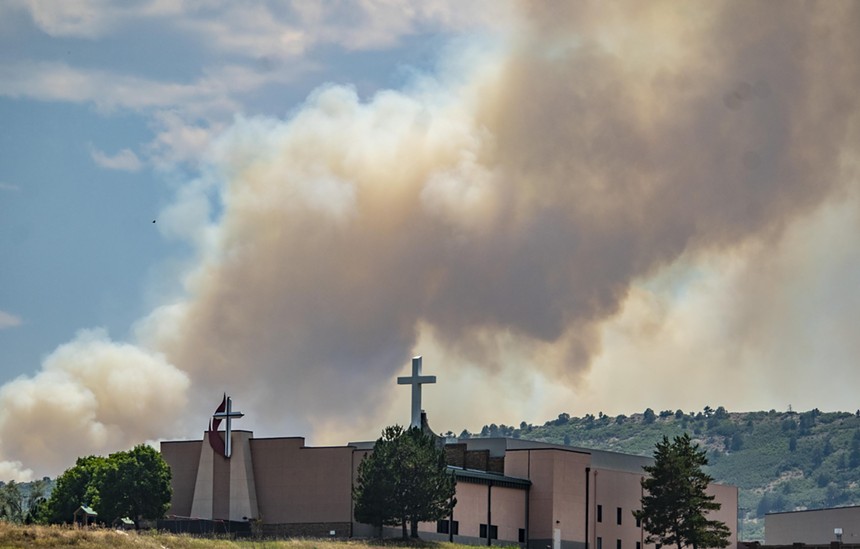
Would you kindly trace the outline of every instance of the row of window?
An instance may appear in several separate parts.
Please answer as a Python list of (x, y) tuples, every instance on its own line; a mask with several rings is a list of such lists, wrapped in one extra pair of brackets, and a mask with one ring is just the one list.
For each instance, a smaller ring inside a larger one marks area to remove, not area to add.
[[(622, 523), (622, 508), (617, 506), (616, 511), (616, 523), (621, 526)], [(602, 522), (603, 518), (603, 506), (599, 504), (597, 506), (597, 522)], [(641, 519), (636, 518), (636, 526), (641, 528)]]
[[(596, 537), (596, 549), (603, 549), (603, 541), (601, 537)], [(622, 540), (617, 538), (616, 543), (616, 549), (622, 549)], [(635, 549), (642, 549), (641, 541), (635, 541)]]
[[(437, 533), (459, 535), (459, 521), (453, 520), (439, 520), (437, 523)], [(498, 539), (498, 531), (496, 525), (479, 524), (479, 537), (485, 539), (489, 536), (490, 539)], [(621, 507), (616, 507), (616, 523), (621, 526), (623, 513)], [(598, 504), (596, 509), (597, 513), (597, 522), (603, 522), (603, 506)], [(521, 528), (519, 531), (519, 543), (525, 543), (525, 530)], [(596, 549), (603, 549), (602, 544), (602, 538), (598, 537)], [(622, 549), (621, 544), (621, 540), (616, 540), (616, 549)], [(641, 519), (636, 518), (636, 526), (641, 528)], [(641, 549), (641, 542), (636, 542), (636, 549)]]
[[(459, 535), (459, 521), (453, 520), (438, 520), (437, 525), (436, 532), (442, 534), (448, 534)], [(498, 529), (497, 525), (479, 524), (479, 537), (485, 539), (489, 536), (490, 539), (498, 539)], [(526, 542), (525, 535), (525, 529), (521, 528), (519, 530), (518, 540), (521, 544)]]

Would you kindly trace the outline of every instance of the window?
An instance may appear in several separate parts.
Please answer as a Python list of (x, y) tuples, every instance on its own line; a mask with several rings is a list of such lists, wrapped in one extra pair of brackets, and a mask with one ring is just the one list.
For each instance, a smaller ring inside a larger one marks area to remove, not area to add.
[(641, 527), (641, 518), (637, 516), (636, 519), (636, 525), (637, 527)]
[(617, 539), (616, 542), (616, 549), (621, 549), (622, 545), (622, 543), (621, 539)]
[(437, 521), (437, 525), (436, 532), (442, 534), (449, 534), (458, 535), (459, 531), (459, 522), (455, 520), (441, 520)]
[(519, 529), (518, 538), (518, 542), (521, 543), (525, 543), (526, 541), (525, 531), (524, 527)]
[(596, 540), (596, 549), (603, 549), (602, 546), (602, 537), (597, 537)]
[(622, 509), (623, 508), (619, 507), (617, 509), (617, 524), (620, 525), (622, 524)]
[[(486, 539), (488, 536), (488, 526), (485, 524), (480, 524), (479, 529), (479, 537)], [(498, 539), (497, 525), (489, 525), (489, 539)]]
[(602, 505), (597, 505), (597, 522), (602, 522)]
[(637, 541), (636, 544), (636, 549), (641, 549), (641, 541)]

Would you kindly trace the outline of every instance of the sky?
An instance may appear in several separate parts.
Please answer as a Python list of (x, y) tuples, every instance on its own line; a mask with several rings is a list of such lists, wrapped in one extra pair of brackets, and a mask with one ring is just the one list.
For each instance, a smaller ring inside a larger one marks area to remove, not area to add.
[(3, 0), (0, 11), (0, 479), (26, 480), (61, 473), (79, 456), (120, 451), (142, 442), (200, 437), (225, 391), (246, 416), (235, 425), (261, 436), (305, 436), (315, 446), (376, 438), (385, 425), (409, 422), (409, 390), (396, 384), (417, 354), (438, 382), (424, 388), (423, 406), (436, 432), (478, 430), (485, 424), (543, 423), (563, 412), (576, 416), (724, 406), (731, 411), (786, 409), (856, 410), (860, 373), (860, 245), (860, 146), (860, 5), (848, 2), (657, 2), (350, 1), (302, 2)]

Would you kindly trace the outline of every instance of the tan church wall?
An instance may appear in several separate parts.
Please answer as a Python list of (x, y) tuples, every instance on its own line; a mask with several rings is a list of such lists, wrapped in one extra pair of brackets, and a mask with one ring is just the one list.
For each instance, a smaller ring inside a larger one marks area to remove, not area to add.
[[(457, 504), (454, 509), (453, 519), (459, 522), (459, 535), (470, 537), (479, 537), (479, 524), (486, 523), (487, 517), (487, 486), (463, 483), (457, 483)], [(433, 529), (435, 532), (435, 525)]]
[(541, 540), (536, 543), (551, 543), (557, 528), (564, 546), (584, 542), (585, 490), (585, 472), (590, 463), (590, 454), (570, 450), (548, 449), (512, 450), (507, 452), (505, 467), (506, 476), (528, 478), (532, 481), (529, 515), (529, 534), (531, 540)]
[(632, 512), (641, 508), (642, 489), (641, 484), (642, 474), (629, 472), (600, 469), (591, 471), (592, 506), (590, 513), (591, 524), (589, 538), (595, 549), (600, 546), (605, 549), (636, 549), (636, 542), (644, 544), (644, 535), (641, 526), (637, 526)]
[(352, 447), (312, 448), (304, 446), (304, 438), (275, 438), (271, 439), (252, 439), (251, 444), (255, 478), (266, 481), (257, 483), (257, 494), (259, 509), (264, 522), (271, 524), (330, 523), (349, 525), (351, 521)]
[[(637, 549), (637, 541), (646, 549), (654, 545), (644, 543), (646, 534), (641, 527), (636, 525), (636, 521), (632, 514), (633, 510), (640, 509), (642, 495), (641, 480), (644, 474), (606, 469), (592, 470), (590, 485), (593, 505), (590, 510), (589, 545), (595, 549)], [(735, 547), (737, 543), (737, 487), (712, 484), (708, 488), (708, 493), (716, 496), (716, 500), (722, 506), (720, 511), (710, 514), (710, 518), (724, 522), (731, 529), (730, 547)], [(621, 516), (619, 524), (619, 508)]]
[[(461, 481), (457, 483), (456, 504), (453, 514), (453, 520), (457, 521), (459, 530), (455, 542), (464, 538), (480, 539), (480, 525), (488, 523), (488, 499), (491, 504), (491, 524), (498, 527), (498, 541), (517, 542), (520, 528), (525, 528), (526, 490), (497, 486), (469, 483)], [(428, 522), (419, 524), (419, 531), (423, 533), (436, 533), (436, 522)]]
[(527, 491), (522, 489), (513, 489), (494, 486), (492, 490), (492, 523), (498, 527), (498, 539), (517, 542), (519, 538), (519, 529), (526, 529), (525, 519)]
[(736, 547), (738, 540), (738, 489), (736, 486), (720, 484), (711, 484), (708, 488), (708, 493), (716, 497), (715, 501), (721, 504), (722, 508), (718, 511), (710, 514), (709, 518), (724, 522), (731, 529), (730, 547)]
[(184, 517), (190, 517), (202, 441), (196, 441), (174, 441), (161, 443), (161, 453), (166, 462), (170, 465), (172, 476), (171, 484), (173, 491), (170, 507), (166, 514)]

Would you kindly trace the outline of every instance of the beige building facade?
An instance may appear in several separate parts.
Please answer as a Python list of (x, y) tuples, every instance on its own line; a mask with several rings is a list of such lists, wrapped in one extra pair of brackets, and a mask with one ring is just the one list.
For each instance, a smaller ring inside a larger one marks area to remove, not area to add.
[[(445, 445), (450, 470), (457, 478), (457, 504), (448, 520), (419, 525), (421, 537), (480, 545), (515, 545), (545, 549), (643, 549), (645, 534), (631, 513), (640, 507), (642, 467), (652, 461), (644, 457), (514, 439), (468, 439)], [(162, 442), (162, 454), (172, 468), (174, 497), (168, 513), (174, 521), (220, 521), (238, 527), (244, 523), (254, 523), (263, 535), (287, 536), (368, 537), (375, 534), (372, 527), (354, 522), (352, 495), (358, 465), (374, 443), (355, 443), (334, 447), (307, 447), (302, 437), (255, 439), (249, 431), (232, 431), (233, 455), (228, 459), (211, 448), (207, 440)], [(713, 485), (709, 488), (723, 508), (714, 516), (728, 525), (732, 532), (731, 548), (737, 545), (737, 487)], [(389, 535), (399, 535), (399, 529), (390, 529)]]
[[(397, 383), (412, 386), (411, 426), (419, 427), (445, 449), (447, 466), (456, 479), (456, 504), (447, 520), (418, 525), (422, 537), (478, 545), (514, 545), (542, 549), (643, 549), (645, 533), (632, 515), (639, 508), (642, 495), (643, 466), (652, 463), (651, 458), (509, 438), (480, 438), (446, 442), (431, 431), (421, 405), (421, 385), (436, 383), (435, 376), (423, 375), (421, 356), (412, 358), (412, 375), (398, 378)], [(162, 441), (160, 451), (172, 470), (173, 498), (164, 527), (182, 531), (252, 532), (269, 536), (368, 537), (378, 534), (371, 526), (354, 522), (352, 492), (361, 460), (373, 449), (374, 442), (360, 442), (334, 447), (307, 447), (302, 437), (255, 439), (250, 431), (231, 431), (231, 421), (244, 415), (232, 409), (232, 400), (225, 395), (201, 441)], [(709, 488), (723, 508), (714, 516), (730, 527), (732, 548), (737, 546), (737, 487), (713, 485)], [(217, 428), (225, 422), (224, 436)], [(401, 532), (391, 528), (390, 536)]]

